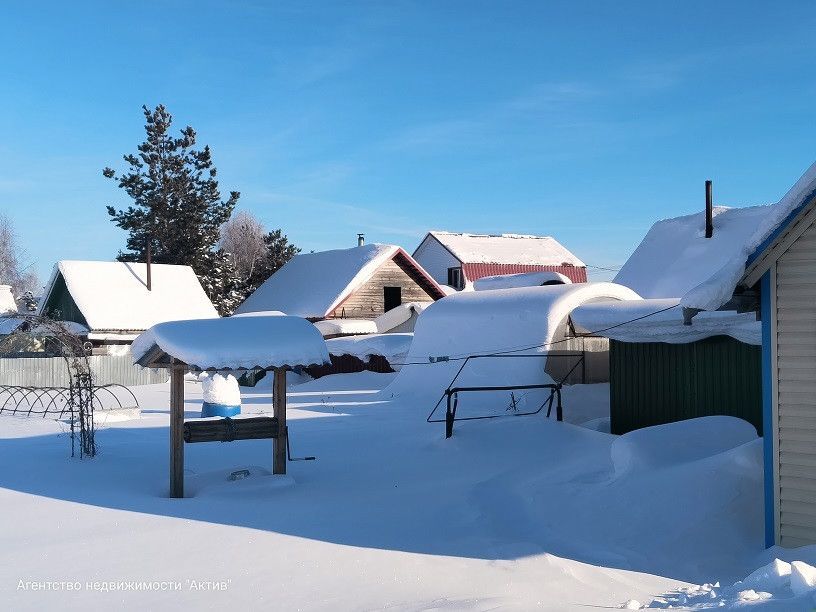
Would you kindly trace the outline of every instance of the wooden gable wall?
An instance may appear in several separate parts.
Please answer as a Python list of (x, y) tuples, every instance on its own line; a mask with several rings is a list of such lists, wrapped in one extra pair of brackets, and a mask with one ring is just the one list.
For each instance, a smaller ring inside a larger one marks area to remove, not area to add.
[(415, 302), (431, 302), (436, 299), (419, 285), (415, 279), (394, 259), (390, 259), (382, 264), (367, 282), (355, 291), (334, 310), (327, 318), (349, 318), (374, 319), (384, 313), (384, 293), (383, 288), (387, 286), (401, 288), (402, 303)]

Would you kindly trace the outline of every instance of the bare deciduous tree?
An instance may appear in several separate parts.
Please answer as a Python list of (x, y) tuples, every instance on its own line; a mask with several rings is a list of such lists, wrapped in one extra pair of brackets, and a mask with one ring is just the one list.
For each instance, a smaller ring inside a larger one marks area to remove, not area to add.
[(27, 292), (35, 293), (40, 289), (36, 273), (33, 269), (33, 263), (29, 262), (27, 253), (19, 246), (12, 222), (6, 215), (0, 214), (0, 284), (11, 285), (14, 297), (19, 299)]
[(234, 267), (243, 282), (248, 282), (256, 272), (257, 268), (267, 255), (267, 247), (264, 240), (266, 232), (261, 222), (251, 213), (241, 210), (221, 226), (219, 247), (228, 253)]

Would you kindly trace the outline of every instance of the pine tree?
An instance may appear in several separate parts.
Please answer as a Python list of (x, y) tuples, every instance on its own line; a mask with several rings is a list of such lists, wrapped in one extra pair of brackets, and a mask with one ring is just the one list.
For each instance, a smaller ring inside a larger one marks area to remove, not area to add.
[(190, 265), (197, 274), (210, 298), (222, 314), (230, 314), (238, 281), (225, 253), (218, 253), (219, 229), (229, 218), (241, 194), (232, 190), (228, 199), (222, 200), (209, 146), (196, 150), (196, 133), (190, 125), (181, 130), (179, 138), (171, 136), (172, 116), (162, 104), (152, 110), (144, 106), (146, 140), (137, 147), (137, 153), (125, 155), (126, 171), (119, 174), (109, 167), (103, 170), (103, 175), (116, 181), (134, 202), (126, 210), (117, 210), (112, 206), (107, 206), (107, 211), (115, 224), (128, 232), (127, 250), (118, 254), (119, 261), (144, 261), (149, 242), (153, 261), (159, 263)]

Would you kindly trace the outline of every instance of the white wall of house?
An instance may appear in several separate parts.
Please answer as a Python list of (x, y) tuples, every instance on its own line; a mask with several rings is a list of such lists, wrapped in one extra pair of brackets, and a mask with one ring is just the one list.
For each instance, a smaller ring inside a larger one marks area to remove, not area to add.
[(438, 284), (447, 285), (448, 281), (448, 268), (461, 266), (461, 262), (456, 258), (434, 238), (430, 236), (426, 237), (417, 249), (413, 257)]

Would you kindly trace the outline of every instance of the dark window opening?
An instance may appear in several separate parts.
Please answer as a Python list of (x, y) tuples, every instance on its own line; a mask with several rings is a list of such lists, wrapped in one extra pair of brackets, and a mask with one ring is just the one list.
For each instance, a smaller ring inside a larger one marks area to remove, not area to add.
[(453, 267), (448, 269), (448, 285), (458, 290), (464, 289), (464, 280), (462, 271), (462, 267)]
[(401, 291), (401, 287), (390, 287), (386, 286), (384, 289), (384, 311), (386, 312), (401, 305), (402, 304)]

